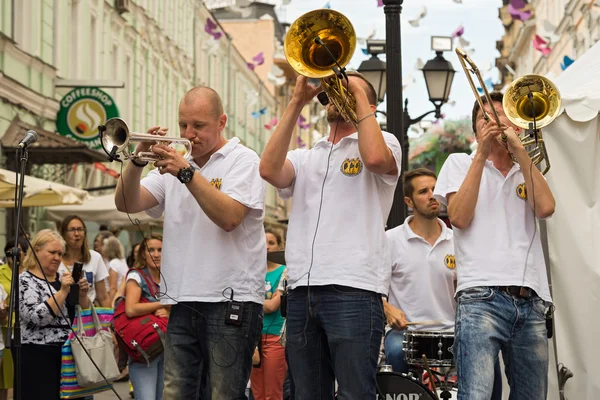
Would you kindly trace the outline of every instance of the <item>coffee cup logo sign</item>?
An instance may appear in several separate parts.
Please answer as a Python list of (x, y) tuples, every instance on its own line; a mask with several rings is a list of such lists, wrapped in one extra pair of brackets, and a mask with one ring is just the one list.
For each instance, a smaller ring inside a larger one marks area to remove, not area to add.
[(98, 129), (98, 126), (104, 124), (108, 119), (120, 116), (118, 110), (111, 96), (97, 88), (88, 87), (86, 88), (77, 88), (66, 94), (60, 101), (60, 109), (57, 116), (57, 131), (62, 135), (71, 138), (75, 140), (85, 142), (91, 149), (101, 149), (100, 137)]

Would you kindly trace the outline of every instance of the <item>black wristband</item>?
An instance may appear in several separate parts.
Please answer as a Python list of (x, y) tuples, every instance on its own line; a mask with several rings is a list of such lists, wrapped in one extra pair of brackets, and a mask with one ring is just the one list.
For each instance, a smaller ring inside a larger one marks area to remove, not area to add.
[(145, 168), (148, 164), (148, 162), (140, 163), (139, 163), (134, 159), (133, 158), (129, 161), (131, 161), (131, 163), (137, 167), (141, 168)]

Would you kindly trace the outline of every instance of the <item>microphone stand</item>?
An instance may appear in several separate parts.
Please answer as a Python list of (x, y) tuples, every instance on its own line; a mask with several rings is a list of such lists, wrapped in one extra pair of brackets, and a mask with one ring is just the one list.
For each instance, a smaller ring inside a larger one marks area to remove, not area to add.
[[(14, 387), (13, 398), (16, 400), (21, 400), (21, 368), (22, 364), (21, 351), (21, 334), (20, 323), (19, 300), (19, 270), (20, 250), (18, 246), (19, 231), (21, 222), (24, 187), (24, 179), (26, 166), (28, 159), (28, 152), (26, 148), (16, 150), (17, 159), (20, 161), (20, 175), (16, 177), (18, 193), (16, 197), (16, 219), (14, 229), (14, 241), (15, 245), (12, 251), (13, 266), (12, 267), (12, 277), (7, 331), (6, 346), (11, 349), (14, 365)], [(14, 322), (12, 317), (14, 314)]]

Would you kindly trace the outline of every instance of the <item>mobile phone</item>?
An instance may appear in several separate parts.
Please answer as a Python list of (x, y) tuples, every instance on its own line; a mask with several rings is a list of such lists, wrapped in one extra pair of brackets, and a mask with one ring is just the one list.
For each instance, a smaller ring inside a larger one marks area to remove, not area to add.
[(81, 278), (83, 267), (83, 263), (79, 262), (75, 262), (74, 265), (72, 272), (72, 276), (75, 283), (77, 284)]
[(72, 271), (72, 277), (75, 283), (71, 287), (69, 293), (67, 297), (67, 303), (70, 305), (75, 306), (79, 304), (79, 291), (80, 289), (78, 283), (82, 276), (83, 268), (83, 263), (79, 262), (75, 262)]

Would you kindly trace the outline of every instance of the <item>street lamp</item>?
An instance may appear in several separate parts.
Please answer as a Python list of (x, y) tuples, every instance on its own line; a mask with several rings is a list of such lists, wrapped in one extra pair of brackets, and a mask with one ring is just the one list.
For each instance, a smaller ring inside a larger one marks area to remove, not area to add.
[[(408, 171), (409, 146), (408, 133), (410, 126), (421, 121), (425, 117), (430, 114), (435, 113), (436, 118), (441, 118), (441, 106), (448, 101), (450, 90), (455, 73), (452, 64), (443, 57), (443, 51), (448, 51), (452, 50), (452, 37), (444, 37), (434, 36), (432, 39), (432, 50), (436, 51), (436, 57), (428, 61), (422, 69), (430, 100), (433, 104), (435, 108), (413, 119), (410, 116), (407, 109), (408, 105), (408, 99), (405, 99), (402, 113), (403, 123), (403, 136), (400, 142), (403, 147), (402, 170), (404, 172)], [(392, 212), (388, 221), (388, 229), (396, 226), (402, 223), (407, 215), (407, 208), (402, 195), (399, 199), (396, 195), (392, 208)], [(396, 193), (398, 195), (398, 187)]]
[(378, 54), (385, 54), (386, 50), (386, 42), (383, 40), (367, 40), (367, 53), (371, 55), (371, 58), (362, 62), (357, 71), (359, 72), (372, 84), (376, 91), (377, 95), (377, 102), (378, 104), (382, 102), (384, 98), (386, 90), (386, 63), (378, 58)]

